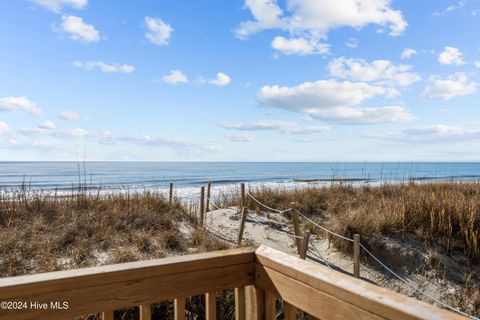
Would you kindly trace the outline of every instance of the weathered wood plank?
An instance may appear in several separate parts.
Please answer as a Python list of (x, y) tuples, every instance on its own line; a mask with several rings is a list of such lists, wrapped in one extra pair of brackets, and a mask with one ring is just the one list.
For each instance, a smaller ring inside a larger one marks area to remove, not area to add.
[(246, 319), (251, 320), (263, 320), (265, 315), (264, 302), (264, 290), (257, 288), (253, 285), (245, 286), (245, 313)]
[[(256, 252), (256, 261), (260, 268), (256, 269), (256, 284), (266, 290), (277, 292), (278, 284), (288, 282), (288, 286), (284, 284), (284, 295), (292, 295), (287, 292), (294, 290), (285, 288), (291, 285), (291, 280), (295, 280), (300, 288), (310, 293), (305, 296), (306, 302), (313, 296), (318, 297), (311, 303), (317, 307), (306, 309), (300, 304), (296, 304), (298, 297), (293, 296), (288, 301), (316, 317), (328, 319), (330, 317), (322, 317), (321, 310), (332, 309), (332, 305), (324, 302), (320, 299), (327, 299), (336, 304), (350, 304), (354, 310), (366, 310), (374, 316), (390, 319), (467, 319), (462, 316), (422, 302), (352, 277), (335, 271), (320, 265), (311, 263), (298, 258), (261, 245)], [(273, 280), (276, 285), (271, 285)], [(275, 279), (269, 279), (273, 275)], [(269, 273), (265, 274), (268, 268)], [(352, 318), (360, 318), (356, 316)]]
[(114, 310), (171, 298), (177, 296), (200, 294), (204, 292), (225, 290), (229, 288), (253, 284), (254, 280), (253, 249), (235, 249), (227, 254), (218, 252), (210, 254), (161, 260), (127, 264), (130, 268), (124, 265), (119, 265), (91, 268), (84, 270), (68, 271), (38, 275), (42, 281), (35, 281), (37, 276), (16, 277), (20, 284), (16, 285), (12, 278), (0, 279), (0, 299), (10, 301), (32, 301), (47, 302), (60, 300), (69, 302), (69, 308), (65, 310), (17, 310), (14, 314), (9, 310), (0, 310), (0, 319), (8, 318), (25, 319), (50, 318), (61, 319), (104, 310)]
[(67, 288), (78, 289), (86, 287), (122, 282), (149, 277), (200, 270), (207, 268), (212, 268), (242, 264), (254, 261), (254, 256), (255, 248), (238, 248), (212, 252), (159, 259), (155, 259), (135, 262), (70, 270), (4, 278), (0, 279), (0, 297), (4, 298), (12, 296), (25, 296), (31, 294), (38, 294), (60, 290)]
[(284, 302), (284, 316), (285, 320), (296, 320), (296, 314), (297, 308), (289, 303), (285, 301)]
[(256, 273), (256, 286), (260, 287), (266, 290), (274, 292), (286, 302), (297, 307), (302, 310), (316, 317), (324, 319), (356, 319), (361, 320), (374, 319), (378, 320), (383, 318), (377, 316), (369, 312), (324, 293), (306, 284), (291, 278), (281, 273), (265, 267), (257, 266)]
[(141, 320), (151, 320), (152, 316), (151, 305), (149, 304), (142, 304), (144, 305), (140, 305), (139, 309), (140, 319)]
[(114, 320), (114, 312), (112, 311), (105, 311), (101, 313), (101, 320)]
[(276, 299), (275, 294), (270, 291), (265, 291), (265, 301), (264, 305), (265, 311), (265, 320), (275, 320), (276, 318)]
[(210, 291), (212, 292), (207, 292), (205, 296), (206, 302), (206, 319), (209, 320), (216, 320), (216, 292), (214, 291)]
[(235, 297), (235, 320), (244, 320), (246, 319), (245, 314), (245, 290), (243, 286), (242, 287), (238, 287), (234, 289)]
[(174, 319), (177, 320), (185, 320), (185, 308), (186, 298), (184, 297), (179, 297), (175, 299), (174, 300)]

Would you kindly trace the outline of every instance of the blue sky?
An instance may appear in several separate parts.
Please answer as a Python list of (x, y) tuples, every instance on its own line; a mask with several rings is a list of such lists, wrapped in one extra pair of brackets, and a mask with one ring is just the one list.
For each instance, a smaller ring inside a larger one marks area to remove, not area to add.
[(480, 40), (475, 30), (480, 30), (480, 1), (297, 0), (257, 0), (235, 1), (192, 0), (178, 1), (21, 0), (0, 2), (0, 160), (138, 160), (181, 161), (480, 161), (480, 108), (479, 104)]

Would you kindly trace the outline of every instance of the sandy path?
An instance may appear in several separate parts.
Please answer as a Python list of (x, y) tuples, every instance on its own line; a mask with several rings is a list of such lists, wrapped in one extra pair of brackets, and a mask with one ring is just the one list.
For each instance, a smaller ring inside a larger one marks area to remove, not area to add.
[[(293, 226), (284, 216), (275, 213), (259, 214), (250, 211), (245, 225), (243, 240), (243, 244), (266, 245), (289, 254), (298, 255), (293, 235)], [(328, 238), (314, 235), (310, 238), (315, 247), (309, 246), (307, 260), (313, 261), (324, 264), (318, 257), (318, 253), (327, 261), (331, 268), (350, 275), (353, 271), (353, 261), (351, 256), (340, 252), (329, 244)], [(240, 216), (237, 212), (237, 207), (212, 211), (206, 214), (205, 226), (208, 231), (234, 242), (236, 241), (240, 224)], [(362, 264), (360, 274), (363, 279), (380, 286), (388, 288), (430, 303), (434, 302), (422, 295), (418, 295), (415, 291), (397, 279), (370, 265)], [(418, 287), (437, 299), (445, 301), (445, 295), (456, 289), (452, 284), (437, 278), (427, 278), (423, 275), (413, 273), (409, 278), (410, 283)]]

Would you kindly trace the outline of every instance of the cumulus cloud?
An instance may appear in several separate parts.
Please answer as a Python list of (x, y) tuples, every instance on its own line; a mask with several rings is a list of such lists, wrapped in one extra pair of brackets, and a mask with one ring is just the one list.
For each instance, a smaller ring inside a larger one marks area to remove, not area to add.
[(231, 78), (226, 74), (222, 72), (217, 73), (217, 74), (215, 79), (206, 79), (202, 77), (199, 77), (198, 79), (198, 83), (203, 84), (208, 84), (215, 85), (220, 87), (228, 85), (231, 81)]
[(88, 4), (88, 0), (30, 0), (34, 3), (47, 9), (57, 13), (60, 12), (63, 7), (70, 7), (76, 9), (83, 9)]
[(465, 64), (462, 53), (456, 48), (448, 46), (444, 48), (444, 51), (439, 54), (438, 59), (439, 63), (443, 65), (460, 65)]
[(9, 127), (8, 123), (1, 121), (0, 122), (0, 135), (2, 135), (8, 133), (10, 131), (10, 127)]
[(67, 110), (58, 114), (58, 117), (62, 119), (62, 120), (71, 121), (76, 121), (81, 120), (81, 117), (75, 112), (68, 110)]
[(259, 121), (249, 122), (225, 123), (221, 124), (222, 127), (228, 129), (232, 129), (244, 131), (276, 131), (287, 134), (294, 134), (303, 135), (319, 133), (327, 131), (330, 129), (328, 126), (301, 126), (294, 122), (285, 121), (277, 120), (257, 120)]
[(152, 43), (157, 45), (162, 46), (168, 45), (169, 41), (174, 30), (171, 26), (160, 19), (147, 16), (144, 19), (147, 30), (145, 33), (145, 37)]
[(12, 113), (17, 112), (24, 112), (29, 113), (34, 115), (38, 115), (42, 114), (42, 112), (35, 103), (29, 100), (24, 96), (22, 97), (8, 97), (0, 98), (0, 111), (4, 111)]
[(375, 60), (370, 63), (362, 59), (349, 59), (341, 57), (331, 61), (328, 66), (329, 74), (335, 77), (343, 79), (348, 79), (357, 81), (374, 82), (378, 84), (384, 84), (396, 86), (407, 86), (420, 80), (420, 76), (411, 72), (412, 66), (408, 65), (394, 65), (390, 60)]
[(254, 140), (254, 139), (250, 134), (246, 133), (241, 133), (243, 134), (239, 134), (227, 135), (227, 137), (230, 141), (235, 142), (250, 142)]
[(400, 56), (403, 59), (408, 59), (416, 55), (417, 53), (417, 51), (411, 48), (405, 48), (402, 52)]
[(70, 16), (62, 15), (62, 21), (60, 27), (60, 31), (68, 34), (72, 40), (77, 41), (83, 43), (87, 43), (96, 42), (100, 40), (100, 34), (93, 25), (85, 23), (81, 17), (74, 16)]
[(283, 53), (288, 55), (295, 54), (301, 55), (318, 54), (324, 54), (329, 52), (329, 44), (321, 43), (307, 39), (303, 38), (297, 38), (287, 39), (281, 36), (276, 36), (271, 44), (272, 48), (273, 48)]
[(355, 106), (369, 99), (376, 97), (382, 97), (390, 98), (398, 96), (398, 91), (394, 89), (378, 86), (374, 86), (364, 82), (351, 82), (347, 81), (339, 82), (335, 80), (321, 80), (314, 82), (306, 82), (294, 87), (266, 86), (262, 87), (257, 94), (257, 101), (262, 104), (294, 112), (304, 113), (315, 119), (356, 124), (365, 124), (406, 121), (414, 119), (414, 116), (409, 113), (403, 106), (386, 106), (375, 108), (357, 108)]
[(77, 68), (81, 68), (87, 71), (90, 71), (97, 68), (101, 71), (105, 73), (132, 73), (135, 69), (135, 67), (130, 65), (124, 64), (108, 64), (102, 61), (88, 61), (86, 62), (76, 61), (72, 64)]
[(276, 0), (245, 0), (245, 8), (249, 9), (254, 20), (244, 21), (235, 31), (236, 36), (240, 38), (246, 38), (255, 33), (269, 29), (278, 29), (289, 33), (291, 39), (279, 38), (271, 43), (276, 45), (275, 49), (291, 54), (296, 53), (300, 54), (319, 53), (327, 47), (320, 41), (326, 38), (330, 30), (342, 27), (349, 27), (360, 29), (370, 24), (374, 24), (389, 27), (391, 36), (401, 35), (408, 25), (401, 12), (392, 8), (389, 0), (346, 0), (342, 1), (332, 0), (286, 0), (286, 13), (282, 9)]
[[(188, 82), (188, 78), (184, 73), (179, 70), (171, 70), (170, 74), (166, 75), (161, 78), (161, 81), (162, 82), (175, 85), (176, 84), (186, 83)], [(158, 79), (154, 81), (157, 83), (160, 82), (160, 80)]]
[(420, 96), (421, 98), (432, 99), (441, 99), (446, 101), (454, 98), (458, 96), (470, 95), (476, 93), (477, 84), (473, 81), (469, 81), (467, 75), (464, 73), (454, 73), (445, 78), (440, 78), (433, 75), (430, 79), (430, 83), (423, 91)]

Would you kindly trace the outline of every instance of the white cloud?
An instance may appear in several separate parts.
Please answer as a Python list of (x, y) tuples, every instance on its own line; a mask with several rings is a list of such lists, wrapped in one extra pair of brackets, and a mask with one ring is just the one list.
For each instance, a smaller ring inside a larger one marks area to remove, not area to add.
[(239, 134), (227, 135), (227, 138), (231, 140), (233, 142), (250, 142), (254, 140), (254, 139), (251, 135), (247, 133), (242, 133), (244, 134)]
[[(186, 83), (188, 82), (188, 79), (186, 75), (179, 70), (171, 70), (170, 74), (168, 75), (163, 76), (161, 79), (162, 82), (175, 85), (175, 84)], [(161, 81), (157, 80), (155, 80), (156, 83)]]
[(222, 72), (218, 72), (220, 73), (217, 73), (216, 78), (211, 80), (200, 77), (198, 79), (198, 83), (203, 84), (208, 84), (215, 85), (220, 87), (228, 85), (231, 81), (231, 78), (226, 74)]
[(56, 128), (56, 126), (54, 122), (50, 120), (47, 120), (47, 121), (40, 123), (38, 127), (42, 129), (49, 130), (55, 130)]
[(81, 117), (76, 113), (72, 111), (68, 110), (67, 110), (57, 114), (59, 115), (57, 116), (63, 120), (72, 121), (77, 121), (81, 119)]
[(438, 59), (439, 63), (443, 65), (460, 65), (465, 64), (462, 53), (456, 48), (448, 46), (444, 48), (444, 51), (439, 54)]
[(8, 123), (1, 121), (0, 122), (0, 135), (2, 135), (8, 133), (10, 131), (10, 127), (9, 127)]
[(35, 115), (39, 115), (43, 112), (37, 107), (35, 103), (29, 100), (25, 97), (5, 97), (0, 99), (0, 111), (4, 111), (13, 113), (14, 112), (26, 112)]
[(470, 95), (476, 93), (477, 84), (472, 81), (469, 82), (467, 77), (465, 73), (455, 73), (451, 75), (444, 79), (436, 77), (430, 77), (430, 83), (423, 91), (420, 96), (421, 98), (449, 100), (458, 96)]
[(384, 84), (397, 86), (407, 86), (420, 80), (420, 78), (417, 74), (410, 72), (412, 68), (410, 65), (394, 65), (390, 60), (375, 60), (370, 63), (362, 59), (349, 59), (342, 57), (333, 60), (329, 63), (328, 68), (330, 75), (338, 78), (347, 79), (358, 81), (374, 82), (378, 84)]
[(221, 124), (222, 128), (231, 129), (246, 131), (278, 131), (282, 133), (289, 134), (295, 134), (304, 135), (324, 132), (330, 129), (328, 126), (307, 126), (303, 127), (294, 122), (285, 121), (277, 120), (257, 120), (259, 121), (249, 122), (225, 123)]
[(315, 119), (357, 124), (365, 124), (406, 121), (414, 119), (414, 116), (407, 112), (405, 108), (401, 106), (387, 106), (375, 108), (356, 108), (355, 106), (368, 99), (382, 96), (387, 98), (391, 98), (397, 96), (399, 92), (394, 89), (371, 85), (363, 82), (358, 82), (354, 83), (349, 81), (339, 82), (335, 80), (320, 80), (315, 82), (306, 82), (294, 87), (266, 86), (262, 87), (257, 94), (257, 101), (262, 104), (295, 112), (304, 113)]
[(358, 45), (358, 39), (354, 38), (349, 38), (345, 43), (346, 46), (352, 48), (356, 48)]
[(328, 32), (333, 29), (344, 27), (349, 27), (360, 29), (370, 24), (390, 27), (390, 35), (396, 36), (402, 33), (408, 25), (400, 11), (392, 9), (390, 5), (390, 0), (345, 0), (341, 1), (335, 0), (286, 0), (286, 14), (275, 0), (245, 0), (245, 8), (249, 9), (254, 19), (242, 22), (235, 32), (238, 38), (246, 38), (255, 33), (269, 29), (278, 29), (290, 33), (291, 39), (279, 38), (283, 41), (278, 41), (276, 46), (291, 54), (296, 52), (303, 54), (319, 51), (310, 49), (326, 46), (319, 41), (327, 38)]
[(160, 19), (147, 16), (144, 18), (147, 30), (145, 33), (145, 36), (151, 43), (162, 46), (168, 45), (169, 41), (174, 30), (171, 26)]
[(87, 43), (96, 42), (100, 40), (100, 35), (93, 25), (85, 23), (81, 17), (63, 15), (61, 24), (60, 31), (69, 34), (71, 39), (83, 43)]
[(281, 36), (276, 36), (271, 44), (272, 48), (273, 48), (283, 53), (288, 55), (295, 54), (301, 55), (318, 54), (324, 54), (329, 52), (329, 45), (327, 44), (321, 43), (303, 38), (297, 38), (287, 39)]
[(88, 61), (84, 62), (76, 61), (73, 64), (75, 67), (84, 69), (85, 70), (90, 71), (96, 68), (105, 73), (132, 73), (135, 69), (135, 67), (130, 65), (125, 64), (119, 65), (121, 64), (108, 64), (102, 61)]
[(384, 140), (400, 142), (417, 143), (459, 143), (463, 141), (480, 140), (480, 129), (451, 125), (439, 124), (441, 125), (430, 125), (406, 129), (400, 132), (390, 132), (385, 134), (375, 135), (369, 135), (373, 138), (379, 138)]
[(19, 132), (25, 135), (46, 134), (52, 134), (50, 135), (56, 134), (56, 126), (54, 122), (50, 120), (41, 123), (35, 128), (28, 128), (19, 130)]
[(474, 63), (475, 67), (480, 68), (480, 61), (477, 61)]
[(84, 129), (80, 128), (75, 128), (77, 129), (67, 130), (69, 131), (60, 132), (56, 134), (58, 137), (69, 138), (79, 138), (88, 137), (90, 134), (90, 132)]
[(63, 7), (70, 7), (76, 9), (82, 9), (88, 4), (88, 0), (32, 0), (35, 4), (39, 5), (57, 13), (60, 12)]
[(403, 59), (408, 59), (416, 55), (417, 53), (417, 51), (411, 48), (405, 48), (402, 52), (400, 56)]

